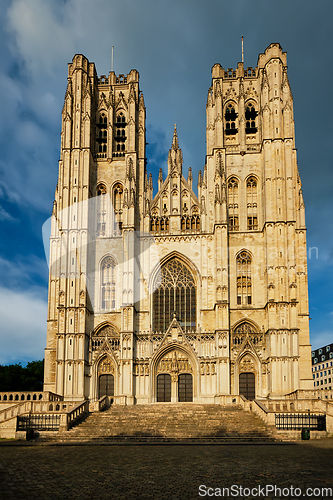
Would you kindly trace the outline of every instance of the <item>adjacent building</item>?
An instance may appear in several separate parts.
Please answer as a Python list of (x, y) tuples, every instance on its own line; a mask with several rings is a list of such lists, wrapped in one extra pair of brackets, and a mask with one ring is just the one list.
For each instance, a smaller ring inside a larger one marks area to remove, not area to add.
[(317, 390), (325, 391), (325, 398), (332, 399), (333, 394), (332, 390), (333, 384), (333, 344), (330, 344), (312, 351), (312, 372), (314, 388)]

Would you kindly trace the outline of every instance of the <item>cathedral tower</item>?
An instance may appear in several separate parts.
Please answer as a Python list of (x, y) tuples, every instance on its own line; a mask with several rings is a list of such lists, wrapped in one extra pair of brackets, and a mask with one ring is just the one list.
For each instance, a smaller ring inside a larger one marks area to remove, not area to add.
[(93, 63), (77, 54), (70, 65), (63, 114), (59, 176), (52, 219), (48, 325), (44, 388), (62, 395), (69, 400), (96, 400), (105, 394), (122, 404), (187, 401), (220, 402), (225, 397), (240, 394), (249, 399), (281, 397), (298, 389), (312, 389), (311, 378), (304, 205), (295, 148), (292, 96), (287, 75), (286, 55), (278, 44), (271, 44), (259, 58), (256, 68), (223, 69), (219, 63), (212, 67), (212, 83), (207, 100), (206, 162), (198, 177), (198, 195), (194, 192), (191, 166), (184, 171), (181, 143), (175, 125), (168, 157), (168, 173), (164, 180), (161, 168), (158, 177), (158, 190), (154, 197), (152, 177), (147, 174), (145, 164), (145, 108), (137, 70), (117, 77), (113, 72), (98, 78)]
[[(139, 73), (134, 69), (126, 76), (110, 72), (108, 76), (97, 77), (95, 66), (82, 55), (76, 55), (68, 69), (68, 82), (62, 114), (61, 153), (59, 165), (59, 175), (52, 217), (47, 347), (46, 352), (45, 389), (51, 390), (68, 398), (80, 400), (90, 394), (90, 346), (95, 314), (109, 311), (117, 334), (125, 329), (133, 330), (134, 313), (132, 307), (120, 309), (115, 302), (115, 255), (111, 255), (125, 231), (128, 240), (141, 219), (144, 207), (145, 161), (145, 108), (143, 96), (139, 88)], [(95, 295), (96, 265), (103, 268), (102, 283), (98, 283), (102, 291), (100, 295)], [(131, 283), (127, 283), (127, 288), (132, 289)]]

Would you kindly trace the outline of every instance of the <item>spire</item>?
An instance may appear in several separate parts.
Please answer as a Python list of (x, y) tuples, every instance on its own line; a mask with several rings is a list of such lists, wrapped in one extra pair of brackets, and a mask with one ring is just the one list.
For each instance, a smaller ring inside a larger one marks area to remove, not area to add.
[(172, 149), (175, 151), (177, 151), (179, 148), (178, 138), (176, 124), (174, 126), (174, 131), (172, 143)]
[(209, 89), (208, 93), (206, 106), (209, 107), (211, 107), (213, 103), (212, 102), (212, 91), (213, 90)]
[(161, 167), (159, 170), (158, 183), (158, 191), (160, 190), (163, 184), (163, 175)]
[(222, 177), (223, 161), (221, 157), (221, 154), (219, 150), (216, 157), (216, 165), (215, 174), (215, 178), (218, 177)]
[(174, 131), (171, 148), (169, 151), (168, 158), (168, 174), (171, 174), (173, 172), (178, 172), (178, 174), (182, 174), (182, 162), (183, 164), (182, 152), (179, 146), (177, 131), (176, 124), (174, 127)]
[(145, 106), (143, 93), (141, 91), (140, 95), (139, 104), (140, 108), (144, 108)]
[(299, 191), (299, 202), (300, 208), (305, 208), (304, 200), (303, 195), (303, 191), (301, 188)]
[(206, 164), (204, 168), (203, 181), (203, 185), (206, 189), (207, 187), (207, 167)]
[(203, 182), (202, 174), (201, 170), (199, 170), (198, 179), (198, 187), (201, 187)]
[(187, 181), (191, 188), (192, 188), (192, 184), (193, 180), (192, 171), (191, 167), (189, 167), (188, 172), (188, 177)]

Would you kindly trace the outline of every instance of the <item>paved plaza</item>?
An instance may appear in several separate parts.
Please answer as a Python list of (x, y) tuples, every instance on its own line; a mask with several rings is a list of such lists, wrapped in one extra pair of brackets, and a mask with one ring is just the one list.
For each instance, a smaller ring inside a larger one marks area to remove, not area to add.
[[(5, 443), (0, 441), (0, 498), (17, 500), (44, 499), (130, 499), (181, 500), (207, 498), (218, 488), (227, 488), (237, 484), (234, 494), (240, 493), (240, 486), (251, 489), (259, 486), (274, 485), (280, 488), (300, 488), (303, 496), (307, 488), (332, 488), (333, 438), (324, 440), (289, 444), (189, 445), (54, 445)], [(261, 497), (250, 495), (248, 490), (244, 490), (244, 494), (237, 498), (280, 498), (273, 494)], [(322, 494), (315, 490), (316, 498), (326, 498)], [(199, 485), (205, 485), (201, 490), (201, 497), (199, 491)], [(281, 498), (297, 498), (290, 495)]]

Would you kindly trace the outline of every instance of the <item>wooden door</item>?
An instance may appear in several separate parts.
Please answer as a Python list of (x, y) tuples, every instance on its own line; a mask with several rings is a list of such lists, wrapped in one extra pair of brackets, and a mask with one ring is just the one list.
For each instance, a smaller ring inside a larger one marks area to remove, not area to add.
[(178, 396), (179, 402), (192, 402), (193, 400), (193, 378), (191, 374), (181, 374), (178, 378)]
[(255, 374), (253, 373), (247, 372), (249, 373), (241, 373), (239, 377), (239, 394), (244, 396), (246, 399), (250, 400), (254, 400), (255, 398)]
[(161, 374), (157, 376), (157, 402), (171, 402), (171, 375), (169, 374)]
[(108, 396), (114, 396), (114, 376), (111, 374), (104, 374), (99, 377), (99, 398), (100, 398), (105, 395)]

